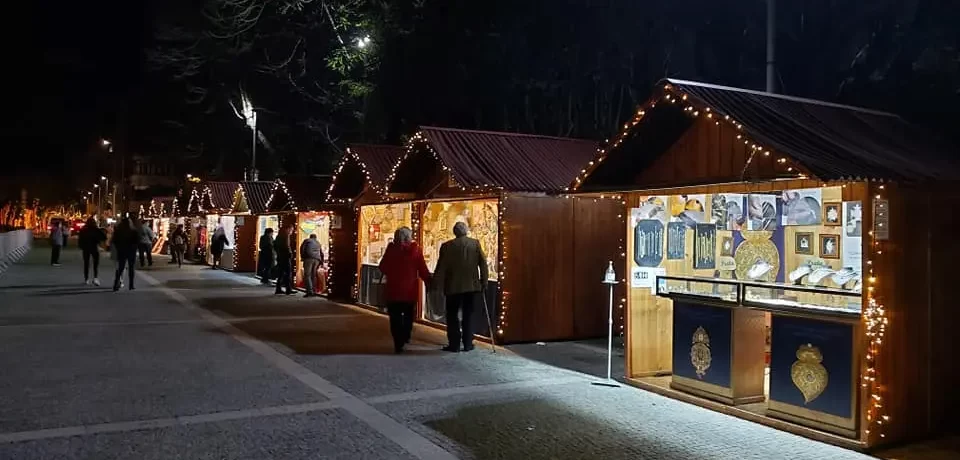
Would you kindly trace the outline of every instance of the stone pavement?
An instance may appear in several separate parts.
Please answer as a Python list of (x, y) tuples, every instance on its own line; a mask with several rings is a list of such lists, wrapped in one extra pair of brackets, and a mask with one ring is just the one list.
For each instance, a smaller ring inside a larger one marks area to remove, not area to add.
[[(862, 459), (868, 457), (634, 389), (591, 387), (591, 376), (552, 365), (548, 350), (561, 350), (561, 346), (523, 346), (493, 354), (488, 347), (457, 355), (439, 352), (444, 337), (433, 329), (417, 326), (410, 353), (394, 356), (385, 317), (322, 300), (277, 296), (250, 277), (196, 266), (177, 269), (159, 257), (154, 268), (139, 273), (137, 291), (110, 292), (112, 262), (105, 260), (101, 288), (83, 286), (78, 251), (66, 249), (61, 268), (47, 266), (47, 249), (38, 248), (0, 279), (0, 459), (586, 459)], [(597, 351), (579, 346), (583, 354), (584, 371), (595, 372)]]

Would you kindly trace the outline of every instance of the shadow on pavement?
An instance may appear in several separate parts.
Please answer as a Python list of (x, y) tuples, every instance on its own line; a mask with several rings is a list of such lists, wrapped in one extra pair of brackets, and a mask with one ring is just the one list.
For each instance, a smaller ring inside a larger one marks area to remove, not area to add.
[(560, 402), (535, 399), (463, 407), (447, 418), (425, 422), (425, 425), (440, 433), (461, 446), (477, 459), (514, 459), (537, 460), (574, 459), (691, 459), (704, 458), (675, 445), (666, 446), (661, 440), (637, 438), (635, 433), (628, 433), (611, 423), (563, 406)]
[(208, 290), (241, 289), (247, 287), (239, 284), (235, 280), (227, 279), (218, 280), (218, 279), (203, 278), (201, 279), (185, 279), (165, 281), (164, 286), (172, 289), (195, 290)]
[(85, 288), (74, 288), (51, 290), (29, 294), (28, 297), (48, 297), (69, 296), (89, 294), (107, 293), (111, 291), (109, 287), (87, 287)]
[[(607, 356), (606, 339), (557, 342), (548, 342), (542, 345), (532, 343), (526, 344), (508, 345), (506, 348), (517, 355), (530, 360), (539, 362), (556, 367), (579, 372), (598, 377), (606, 377)], [(612, 378), (623, 381), (625, 359), (622, 347), (617, 349), (616, 344), (613, 349), (612, 368)]]

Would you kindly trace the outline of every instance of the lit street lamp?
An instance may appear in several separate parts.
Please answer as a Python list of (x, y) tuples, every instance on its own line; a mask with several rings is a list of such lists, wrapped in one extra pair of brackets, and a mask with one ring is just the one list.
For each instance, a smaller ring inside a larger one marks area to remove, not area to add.
[(257, 115), (251, 101), (241, 89), (241, 110), (238, 111), (235, 105), (231, 101), (231, 106), (238, 118), (242, 119), (252, 132), (252, 148), (251, 171), (251, 176), (250, 181), (258, 181), (258, 172), (256, 168), (256, 152), (257, 130)]

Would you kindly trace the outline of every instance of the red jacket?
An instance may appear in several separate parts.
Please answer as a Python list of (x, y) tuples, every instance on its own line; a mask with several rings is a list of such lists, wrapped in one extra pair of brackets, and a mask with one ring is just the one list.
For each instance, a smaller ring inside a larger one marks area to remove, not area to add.
[(387, 248), (379, 264), (379, 269), (386, 277), (385, 297), (388, 302), (417, 302), (419, 291), (419, 278), (428, 283), (431, 277), (418, 244), (414, 242), (406, 242), (404, 243), (390, 243)]

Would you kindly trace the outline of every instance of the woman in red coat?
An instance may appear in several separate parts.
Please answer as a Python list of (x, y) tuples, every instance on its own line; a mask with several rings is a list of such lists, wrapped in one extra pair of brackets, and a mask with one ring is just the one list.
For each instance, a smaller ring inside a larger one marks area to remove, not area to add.
[(431, 276), (427, 268), (419, 245), (412, 241), (412, 230), (407, 227), (402, 227), (394, 233), (394, 241), (389, 244), (379, 264), (379, 270), (386, 276), (385, 296), (387, 304), (390, 322), (390, 327), (396, 353), (402, 353), (404, 345), (410, 341), (413, 325), (413, 316), (419, 293), (419, 283), (421, 279), (426, 283), (430, 282)]

